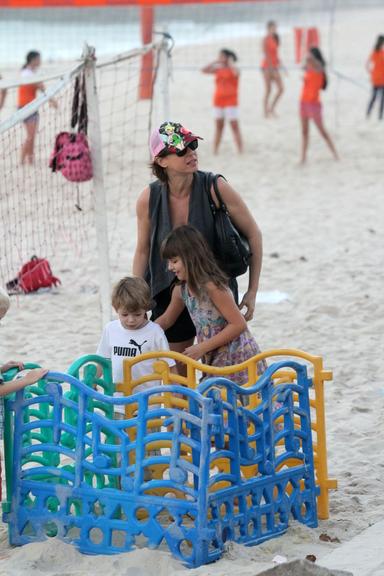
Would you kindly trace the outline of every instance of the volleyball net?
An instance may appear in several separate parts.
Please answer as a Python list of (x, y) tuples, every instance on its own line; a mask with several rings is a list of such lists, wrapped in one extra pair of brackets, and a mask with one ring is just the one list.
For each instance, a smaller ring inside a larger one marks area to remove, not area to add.
[[(148, 140), (153, 121), (157, 121), (164, 112), (160, 100), (165, 89), (157, 86), (159, 79), (166, 81), (164, 74), (158, 70), (164, 59), (160, 57), (163, 50), (167, 59), (166, 39), (108, 58), (100, 58), (95, 63), (90, 52), (77, 64), (49, 76), (36, 78), (44, 82), (45, 92), (16, 113), (3, 117), (0, 123), (0, 170), (2, 175), (0, 201), (0, 282), (4, 285), (14, 279), (23, 264), (34, 255), (50, 259), (54, 274), (79, 284), (86, 271), (88, 277), (95, 277), (95, 290), (100, 285), (104, 295), (104, 322), (109, 309), (109, 271), (132, 243), (135, 235), (128, 224), (139, 188), (148, 178)], [(83, 182), (70, 182), (59, 172), (52, 172), (49, 166), (57, 134), (64, 131), (70, 132), (76, 79), (84, 72), (88, 112), (88, 135), (93, 165), (93, 179)], [(2, 81), (1, 88), (7, 90), (8, 109), (17, 106), (17, 91), (27, 80)], [(22, 152), (31, 122), (37, 127), (33, 158), (22, 163)], [(149, 92), (143, 99), (143, 82), (148, 83), (148, 71), (143, 68), (146, 55), (151, 57), (149, 73)], [(104, 280), (98, 278), (98, 267)]]

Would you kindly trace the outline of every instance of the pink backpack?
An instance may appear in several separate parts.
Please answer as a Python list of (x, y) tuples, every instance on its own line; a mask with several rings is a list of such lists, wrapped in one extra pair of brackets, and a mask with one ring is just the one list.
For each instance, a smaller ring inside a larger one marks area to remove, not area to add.
[(84, 73), (76, 77), (73, 98), (71, 116), (71, 127), (74, 132), (60, 132), (56, 137), (54, 150), (50, 159), (49, 165), (53, 172), (60, 171), (66, 179), (72, 182), (82, 182), (90, 180), (93, 176), (93, 172), (91, 156), (86, 134), (88, 122), (87, 109), (86, 89)]
[(93, 175), (92, 163), (90, 151), (86, 135), (81, 132), (76, 133), (62, 132), (57, 135), (54, 150), (51, 157), (49, 165), (53, 172), (60, 171), (67, 180), (74, 182), (82, 182), (90, 180)]

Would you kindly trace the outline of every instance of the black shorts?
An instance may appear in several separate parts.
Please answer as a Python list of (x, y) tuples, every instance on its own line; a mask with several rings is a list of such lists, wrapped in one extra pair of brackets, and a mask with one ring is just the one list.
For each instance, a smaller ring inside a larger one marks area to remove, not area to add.
[[(169, 343), (177, 343), (193, 339), (196, 335), (196, 330), (186, 307), (179, 316), (173, 326), (168, 329), (165, 333)], [(171, 300), (172, 288), (171, 286), (157, 294), (154, 298), (156, 305), (152, 312), (151, 320), (153, 321), (165, 312)], [(236, 279), (231, 279), (229, 282), (229, 286), (234, 296), (236, 302), (238, 305), (238, 287)]]
[[(193, 339), (195, 337), (196, 333), (195, 327), (191, 319), (186, 306), (183, 311), (179, 316), (173, 326), (168, 329), (165, 333), (167, 338), (170, 343), (175, 343)], [(165, 312), (171, 300), (172, 286), (158, 293), (154, 298), (156, 305), (152, 312), (151, 320), (153, 321)]]

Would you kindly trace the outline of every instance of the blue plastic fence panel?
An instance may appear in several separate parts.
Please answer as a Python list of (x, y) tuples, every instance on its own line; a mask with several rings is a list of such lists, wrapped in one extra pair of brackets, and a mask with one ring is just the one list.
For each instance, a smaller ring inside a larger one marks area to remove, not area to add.
[[(128, 398), (111, 397), (97, 392), (73, 376), (57, 373), (48, 373), (43, 394), (24, 396), (24, 391), (19, 391), (9, 406), (14, 413), (13, 492), (11, 511), (6, 514), (12, 544), (19, 545), (54, 536), (75, 544), (82, 552), (94, 554), (112, 554), (130, 550), (136, 545), (155, 547), (166, 544), (172, 554), (191, 568), (220, 558), (225, 540), (254, 544), (278, 535), (287, 529), (290, 514), (310, 527), (317, 525), (316, 502), (308, 391), (310, 383), (304, 366), (294, 362), (280, 362), (270, 367), (254, 387), (245, 390), (222, 377), (205, 380), (196, 391), (179, 386), (163, 386), (139, 392)], [(282, 367), (296, 371), (296, 381), (274, 387), (270, 377)], [(125, 420), (113, 419), (113, 408), (118, 404), (131, 404), (133, 417)], [(255, 409), (248, 409), (245, 397), (256, 393), (260, 401)], [(184, 398), (184, 408), (176, 408), (169, 398)], [(74, 416), (68, 423), (64, 416), (68, 411)], [(62, 393), (69, 386), (73, 394)], [(33, 409), (37, 417), (29, 417)]]

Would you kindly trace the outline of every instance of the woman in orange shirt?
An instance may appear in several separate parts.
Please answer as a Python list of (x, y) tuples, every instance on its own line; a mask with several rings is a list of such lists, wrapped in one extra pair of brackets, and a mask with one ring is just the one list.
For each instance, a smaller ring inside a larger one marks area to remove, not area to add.
[[(24, 164), (27, 160), (30, 165), (34, 160), (34, 146), (36, 134), (38, 126), (39, 116), (39, 112), (34, 112), (31, 116), (27, 117), (24, 121), (27, 134), (26, 139), (22, 145), (21, 158), (21, 163)], [(18, 90), (18, 108), (23, 108), (35, 99), (38, 91), (44, 92), (45, 89), (43, 83), (39, 82), (21, 85)], [(35, 51), (31, 51), (27, 54), (25, 63), (20, 74), (23, 79), (31, 79), (36, 73), (41, 64), (41, 56), (39, 52)], [(57, 103), (53, 100), (50, 102), (56, 107)]]
[(226, 118), (228, 120), (233, 132), (235, 142), (239, 153), (243, 152), (243, 144), (238, 119), (238, 97), (239, 71), (235, 64), (237, 57), (233, 51), (226, 49), (221, 49), (218, 60), (204, 67), (201, 72), (215, 75), (214, 110), (215, 122), (214, 153), (217, 154), (221, 141)]
[(320, 91), (326, 89), (328, 81), (325, 70), (326, 64), (321, 52), (316, 46), (309, 50), (306, 61), (304, 79), (300, 102), (300, 113), (302, 128), (302, 151), (301, 162), (303, 165), (306, 161), (309, 139), (309, 121), (312, 119), (331, 151), (335, 159), (338, 160), (338, 154), (331, 138), (323, 125), (322, 116), (322, 106), (320, 100)]
[(377, 97), (379, 97), (379, 119), (383, 119), (384, 111), (384, 35), (380, 35), (377, 39), (374, 49), (367, 62), (367, 69), (371, 76), (372, 90), (372, 95), (367, 110), (367, 117), (369, 117)]
[[(265, 117), (270, 117), (275, 115), (275, 108), (284, 91), (280, 70), (281, 64), (278, 53), (280, 40), (277, 31), (276, 23), (270, 20), (267, 24), (267, 35), (263, 38), (262, 49), (264, 56), (261, 66), (265, 83), (264, 110)], [(271, 104), (269, 99), (272, 98), (272, 89), (274, 83), (276, 85), (277, 91), (273, 97)]]

